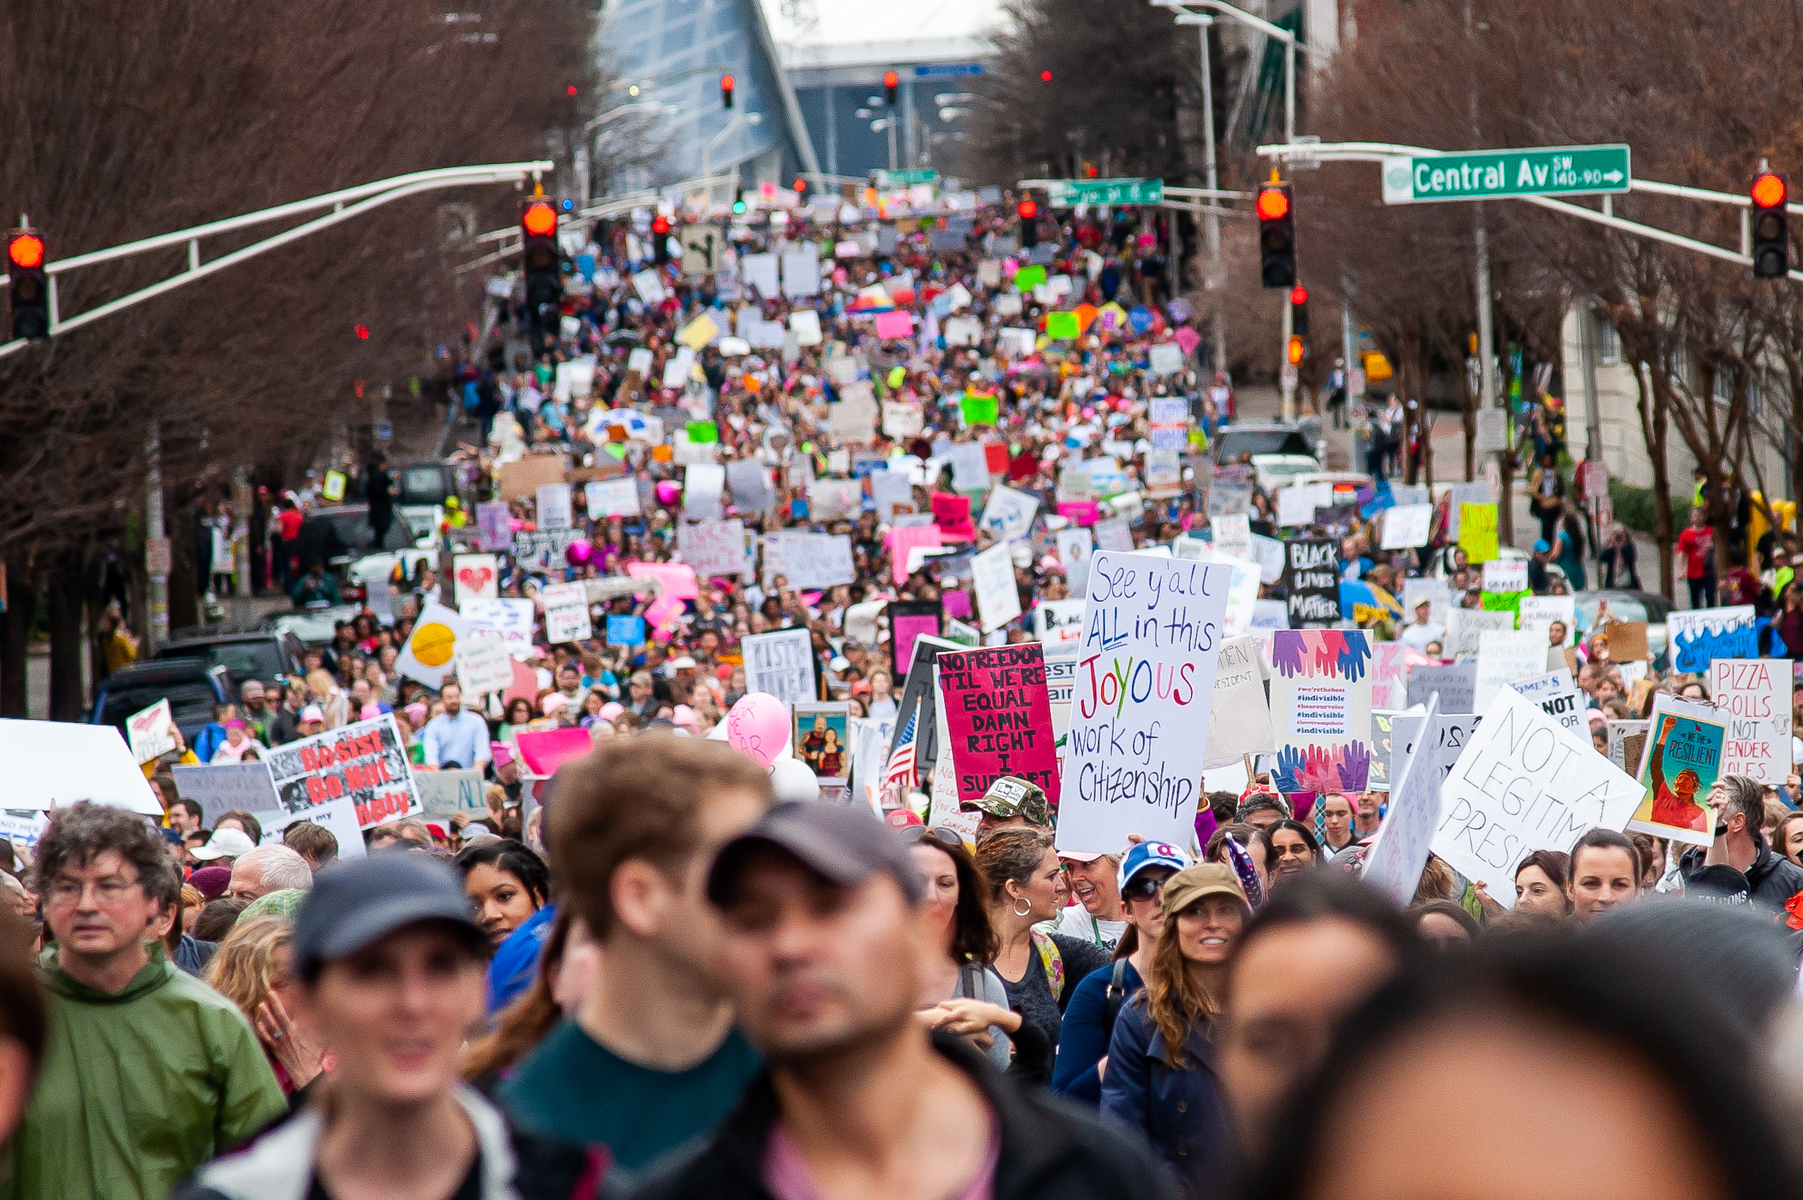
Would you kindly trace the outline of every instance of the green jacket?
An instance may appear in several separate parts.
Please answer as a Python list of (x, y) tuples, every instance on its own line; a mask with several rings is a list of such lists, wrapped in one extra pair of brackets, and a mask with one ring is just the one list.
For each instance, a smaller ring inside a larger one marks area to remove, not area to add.
[(101, 993), (74, 980), (58, 965), (56, 948), (45, 949), (38, 964), (50, 1005), (50, 1034), (44, 1062), (24, 1120), (8, 1147), (3, 1199), (164, 1200), (174, 1185), (215, 1154), (238, 1145), (287, 1112), (287, 1102), (253, 1031), (233, 1002), (171, 966), (159, 944), (151, 945), (151, 960), (120, 994)]

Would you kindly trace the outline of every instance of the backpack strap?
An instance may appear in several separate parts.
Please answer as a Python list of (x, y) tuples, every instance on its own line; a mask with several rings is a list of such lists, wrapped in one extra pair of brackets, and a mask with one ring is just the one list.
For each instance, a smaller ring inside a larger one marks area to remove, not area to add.
[(1107, 1036), (1111, 1037), (1120, 1010), (1126, 998), (1126, 987), (1125, 974), (1128, 962), (1126, 957), (1115, 959), (1112, 970), (1110, 981), (1105, 990), (1105, 1031)]
[(1058, 1001), (1062, 995), (1064, 979), (1064, 971), (1061, 951), (1051, 937), (1036, 930), (1030, 932), (1030, 939), (1039, 956), (1054, 1001)]

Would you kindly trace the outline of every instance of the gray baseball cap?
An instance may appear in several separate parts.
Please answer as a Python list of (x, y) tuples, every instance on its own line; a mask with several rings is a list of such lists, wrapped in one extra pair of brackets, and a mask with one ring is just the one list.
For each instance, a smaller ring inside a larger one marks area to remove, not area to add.
[(329, 868), (318, 875), (296, 917), (293, 941), (294, 970), (303, 978), (312, 978), (325, 963), (359, 952), (404, 927), (424, 921), (451, 922), (485, 958), (490, 950), (489, 939), (474, 921), (462, 882), (455, 868), (415, 851), (390, 851)]
[(775, 805), (753, 828), (722, 846), (706, 880), (708, 900), (718, 906), (730, 901), (743, 866), (759, 848), (772, 847), (788, 853), (832, 883), (854, 887), (880, 871), (892, 875), (912, 904), (924, 897), (924, 882), (912, 862), (907, 843), (890, 827), (867, 812), (816, 801), (797, 801)]

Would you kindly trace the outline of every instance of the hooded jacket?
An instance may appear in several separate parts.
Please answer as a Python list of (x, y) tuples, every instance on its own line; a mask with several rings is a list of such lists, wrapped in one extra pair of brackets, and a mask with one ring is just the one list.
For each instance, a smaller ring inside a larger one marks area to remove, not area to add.
[(249, 1024), (232, 1002), (169, 963), (160, 944), (152, 944), (151, 958), (120, 994), (107, 994), (78, 982), (60, 967), (55, 947), (44, 950), (38, 968), (49, 999), (50, 1032), (43, 1065), (23, 1121), (8, 1148), (6, 1178), (0, 1198), (163, 1200), (174, 1185), (212, 1155), (241, 1143), (287, 1111), (287, 1102)]
[[(1803, 888), (1803, 869), (1774, 852), (1761, 833), (1756, 858), (1743, 873), (1747, 880), (1752, 904), (1770, 914), (1783, 912), (1788, 901)], [(1707, 847), (1690, 847), (1679, 856), (1680, 873), (1687, 882), (1704, 868)]]

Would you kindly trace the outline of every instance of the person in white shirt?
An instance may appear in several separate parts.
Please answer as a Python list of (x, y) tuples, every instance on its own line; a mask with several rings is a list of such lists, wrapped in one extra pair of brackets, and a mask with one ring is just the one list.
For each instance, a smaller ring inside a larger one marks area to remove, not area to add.
[(1078, 902), (1061, 910), (1056, 932), (1087, 941), (1111, 952), (1127, 926), (1117, 879), (1119, 858), (1110, 854), (1071, 854), (1060, 855), (1067, 881)]
[(1444, 641), (1445, 627), (1431, 618), (1431, 600), (1423, 599), (1416, 604), (1416, 618), (1414, 622), (1404, 627), (1397, 639), (1402, 645), (1420, 654), (1424, 654), (1429, 643)]

